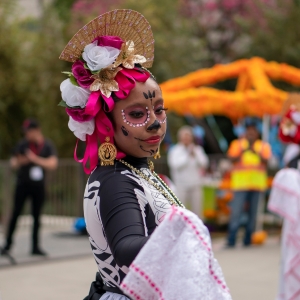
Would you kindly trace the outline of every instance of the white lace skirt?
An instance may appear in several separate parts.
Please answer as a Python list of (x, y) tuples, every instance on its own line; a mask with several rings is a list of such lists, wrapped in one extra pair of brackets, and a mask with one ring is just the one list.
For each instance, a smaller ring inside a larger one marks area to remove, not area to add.
[(123, 295), (122, 295), (115, 293), (110, 292), (106, 292), (104, 295), (103, 294), (99, 300), (130, 300), (130, 299)]

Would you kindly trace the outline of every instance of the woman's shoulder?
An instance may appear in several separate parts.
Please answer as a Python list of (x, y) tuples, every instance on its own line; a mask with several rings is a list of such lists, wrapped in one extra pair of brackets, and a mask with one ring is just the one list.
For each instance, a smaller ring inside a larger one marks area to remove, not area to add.
[(133, 179), (135, 175), (125, 166), (123, 166), (119, 164), (117, 165), (115, 164), (111, 166), (102, 166), (98, 165), (94, 171), (92, 173), (89, 178), (89, 183), (96, 181), (99, 181), (102, 186), (106, 183), (113, 183), (114, 188), (118, 188), (121, 184), (128, 183), (133, 183), (137, 181)]
[(137, 175), (130, 170), (125, 167), (119, 167), (115, 165), (113, 166), (99, 166), (94, 170), (89, 179), (87, 185), (87, 190), (90, 194), (91, 191), (96, 192), (101, 200), (99, 204), (103, 209), (106, 208), (115, 207), (116, 203), (128, 203), (133, 199), (135, 199), (131, 201), (136, 202), (136, 191), (143, 191), (143, 187), (140, 180)]

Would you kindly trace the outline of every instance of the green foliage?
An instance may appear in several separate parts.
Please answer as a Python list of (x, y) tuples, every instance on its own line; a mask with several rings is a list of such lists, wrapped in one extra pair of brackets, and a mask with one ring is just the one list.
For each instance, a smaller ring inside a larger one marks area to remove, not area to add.
[(73, 135), (69, 130), (67, 126), (68, 118), (63, 108), (57, 106), (61, 98), (59, 87), (60, 83), (68, 77), (60, 72), (64, 70), (68, 71), (71, 67), (70, 63), (62, 62), (58, 58), (65, 45), (68, 40), (63, 33), (67, 31), (66, 25), (58, 18), (56, 10), (51, 7), (47, 7), (44, 12), (43, 17), (40, 22), (40, 32), (32, 36), (32, 42), (30, 54), (31, 61), (27, 60), (26, 68), (31, 76), (27, 83), (28, 93), (33, 103), (31, 110), (32, 114), (33, 108), (37, 118), (41, 121), (45, 135), (52, 139), (57, 146), (58, 150), (60, 156), (65, 157), (72, 156), (72, 150), (74, 146), (75, 139)]
[[(233, 51), (231, 45), (222, 45), (213, 52), (209, 35), (209, 30), (217, 30), (213, 27), (204, 26), (197, 17), (189, 18), (182, 13), (182, 1), (166, 0), (145, 0), (141, 1), (131, 0), (103, 0), (100, 5), (88, 6), (84, 3), (93, 3), (86, 0), (80, 2), (81, 6), (75, 0), (58, 0), (50, 1), (48, 6), (43, 7), (43, 11), (40, 17), (20, 20), (14, 10), (16, 2), (12, 0), (3, 0), (0, 4), (0, 119), (0, 158), (7, 158), (12, 148), (21, 135), (20, 127), (24, 119), (28, 117), (35, 117), (40, 121), (44, 134), (53, 140), (61, 157), (71, 157), (76, 139), (67, 127), (68, 117), (63, 107), (58, 107), (61, 97), (59, 88), (60, 83), (69, 76), (61, 71), (70, 71), (71, 64), (58, 59), (61, 52), (74, 33), (83, 25), (98, 15), (100, 10), (106, 8), (129, 8), (138, 11), (144, 15), (151, 24), (155, 40), (155, 61), (151, 70), (159, 82), (205, 67), (210, 67), (215, 60), (214, 56), (223, 57), (225, 61), (237, 59), (243, 57), (260, 56), (268, 60), (284, 62), (300, 68), (300, 32), (297, 28), (300, 17), (300, 0), (277, 0), (273, 10), (261, 3), (260, 17), (264, 21), (258, 29), (255, 16), (241, 19), (233, 13), (229, 15), (235, 20), (230, 20), (230, 24), (235, 23), (237, 27), (232, 29), (238, 41), (239, 52)], [(170, 113), (168, 121), (172, 136), (175, 141), (177, 129), (185, 123), (184, 119)], [(236, 82), (232, 80), (216, 84), (216, 87), (233, 90)], [(279, 82), (275, 85), (290, 91), (291, 87)], [(75, 1), (79, 12), (71, 8)], [(225, 26), (218, 31), (222, 32), (230, 30)], [(81, 7), (88, 7), (90, 10), (83, 11)]]
[(135, 10), (143, 14), (151, 25), (153, 31), (155, 42), (155, 58), (153, 67), (151, 70), (159, 82), (175, 77), (184, 75), (187, 73), (203, 67), (209, 55), (205, 47), (205, 40), (199, 38), (195, 36), (194, 27), (194, 23), (186, 18), (184, 18), (180, 12), (179, 2), (172, 0), (145, 0), (141, 1), (131, 0), (124, 0), (122, 7)]
[(300, 15), (300, 8), (298, 0), (291, 1), (291, 2), (283, 0), (276, 0), (272, 10), (269, 6), (261, 4), (260, 8), (263, 14), (264, 24), (261, 29), (255, 26), (256, 20), (253, 18), (245, 22), (239, 19), (238, 22), (243, 27), (245, 36), (247, 34), (251, 41), (247, 50), (243, 55), (247, 57), (258, 56), (265, 58), (267, 60), (273, 60), (279, 62), (283, 62), (300, 68), (300, 31), (298, 31)]
[(18, 26), (10, 20), (13, 16), (13, 5), (4, 2), (0, 10), (0, 17), (1, 21), (0, 28), (0, 106), (0, 153), (9, 153), (13, 144), (19, 135), (20, 131), (21, 120), (25, 118), (25, 108), (22, 102), (23, 100), (23, 83), (18, 80), (21, 72), (23, 72), (21, 63), (22, 51), (20, 47), (21, 35)]
[[(21, 124), (26, 117), (35, 117), (40, 121), (44, 134), (53, 140), (61, 157), (71, 157), (75, 141), (74, 137), (67, 127), (68, 117), (62, 107), (58, 107), (61, 98), (59, 84), (69, 76), (60, 72), (70, 70), (71, 64), (58, 59), (59, 55), (69, 39), (80, 27), (77, 15), (71, 15), (72, 0), (65, 2), (56, 0), (49, 6), (43, 7), (42, 17), (20, 20), (14, 14), (13, 5), (0, 4), (0, 15), (1, 19), (0, 30), (1, 37), (0, 42), (0, 115), (2, 121), (0, 125), (0, 158), (7, 158), (12, 148), (21, 136)], [(167, 0), (163, 3), (148, 1), (142, 5), (132, 3), (132, 9), (136, 9), (145, 15), (152, 25), (156, 41), (156, 58), (153, 70), (159, 81), (184, 74), (199, 67), (204, 57), (202, 43), (192, 38), (191, 26), (187, 21), (180, 17), (176, 6), (171, 0)], [(83, 16), (88, 21), (96, 16)], [(160, 12), (162, 4), (165, 10)]]
[(67, 127), (68, 118), (63, 108), (57, 106), (61, 98), (59, 87), (60, 83), (67, 78), (60, 71), (70, 69), (70, 64), (58, 60), (58, 58), (68, 39), (64, 35), (67, 27), (58, 18), (57, 11), (50, 6), (45, 8), (42, 17), (36, 20), (30, 19), (20, 21), (12, 16), (12, 12), (1, 6), (0, 13), (1, 22), (0, 29), (0, 111), (0, 157), (7, 158), (12, 148), (21, 136), (21, 124), (26, 117), (35, 117), (40, 121), (44, 134), (55, 142), (60, 156), (65, 157), (72, 156), (72, 149), (76, 140)]
[(71, 10), (73, 3), (74, 5), (75, 0), (54, 0), (52, 4), (52, 7), (56, 10), (57, 14), (60, 18), (60, 19), (66, 21), (64, 22), (69, 22), (71, 17)]
[[(249, 44), (243, 53), (243, 57), (249, 57), (257, 56), (262, 57), (268, 61), (274, 61), (282, 63), (286, 63), (299, 68), (300, 66), (300, 32), (298, 29), (298, 25), (300, 17), (300, 8), (298, 0), (289, 1), (283, 0), (276, 0), (273, 4), (272, 8), (266, 4), (260, 3), (260, 11), (263, 21), (258, 29), (256, 25), (257, 21), (254, 16), (246, 21), (238, 18), (236, 20), (243, 30), (243, 35), (248, 37)], [(288, 91), (299, 91), (299, 87), (292, 86), (284, 82), (278, 81), (274, 81), (273, 84), (279, 88)]]

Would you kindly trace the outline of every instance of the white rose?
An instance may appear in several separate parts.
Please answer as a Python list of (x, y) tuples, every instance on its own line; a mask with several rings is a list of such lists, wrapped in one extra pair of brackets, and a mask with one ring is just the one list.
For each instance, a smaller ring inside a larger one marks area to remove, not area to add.
[(69, 129), (73, 132), (76, 137), (83, 141), (86, 141), (86, 135), (92, 135), (94, 131), (95, 127), (95, 123), (93, 118), (92, 120), (85, 122), (79, 122), (75, 121), (71, 116), (69, 119), (68, 125)]
[(120, 52), (120, 50), (116, 48), (107, 46), (97, 46), (97, 40), (93, 43), (86, 45), (82, 54), (82, 58), (86, 61), (88, 68), (92, 71), (97, 71), (110, 65), (115, 61), (118, 56)]
[(66, 79), (61, 83), (60, 88), (62, 96), (63, 101), (65, 101), (68, 106), (71, 107), (79, 107), (84, 108), (89, 97), (91, 92), (87, 89), (82, 88), (75, 85), (71, 83), (70, 79)]

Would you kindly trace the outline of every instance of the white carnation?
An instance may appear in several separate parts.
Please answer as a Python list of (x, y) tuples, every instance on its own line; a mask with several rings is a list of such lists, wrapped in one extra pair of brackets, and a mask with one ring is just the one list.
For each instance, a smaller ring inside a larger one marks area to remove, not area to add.
[(94, 131), (95, 127), (95, 122), (93, 118), (92, 120), (85, 122), (79, 122), (75, 121), (71, 116), (69, 119), (68, 126), (69, 128), (74, 134), (77, 138), (83, 141), (86, 141), (86, 135), (92, 135)]
[(82, 88), (75, 85), (71, 83), (70, 79), (66, 79), (61, 83), (60, 87), (62, 98), (66, 103), (69, 107), (79, 107), (84, 108), (86, 104), (91, 92), (87, 89)]
[(92, 71), (97, 71), (103, 68), (105, 68), (114, 63), (120, 52), (120, 50), (116, 48), (108, 46), (97, 46), (97, 40), (93, 43), (86, 45), (82, 54), (82, 58), (86, 61), (88, 68)]

